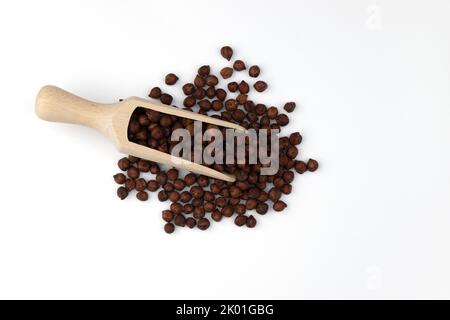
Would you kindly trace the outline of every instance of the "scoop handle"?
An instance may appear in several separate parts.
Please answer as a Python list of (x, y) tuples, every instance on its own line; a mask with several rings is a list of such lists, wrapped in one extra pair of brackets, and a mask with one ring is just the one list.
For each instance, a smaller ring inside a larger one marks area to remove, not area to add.
[(46, 121), (59, 122), (78, 124), (98, 129), (98, 127), (104, 118), (110, 114), (111, 110), (110, 106), (104, 104), (100, 104), (84, 99), (55, 86), (48, 85), (41, 88), (36, 98), (35, 107), (35, 111), (38, 117)]

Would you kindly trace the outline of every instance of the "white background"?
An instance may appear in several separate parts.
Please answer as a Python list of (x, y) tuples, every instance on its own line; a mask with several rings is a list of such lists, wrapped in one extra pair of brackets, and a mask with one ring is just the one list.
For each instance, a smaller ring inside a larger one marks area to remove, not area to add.
[[(450, 1), (380, 1), (371, 0), (321, 1), (179, 1), (3, 1), (0, 5), (0, 125), (2, 182), (0, 186), (0, 298), (289, 298), (450, 298)], [(183, 82), (190, 80), (199, 64), (210, 63), (216, 71), (227, 64), (217, 52), (224, 43), (233, 46), (236, 56), (251, 64), (259, 64), (270, 89), (257, 100), (279, 106), (288, 99), (299, 103), (287, 130), (300, 130), (304, 137), (300, 153), (302, 158), (315, 157), (321, 164), (317, 173), (297, 176), (287, 211), (259, 217), (256, 229), (236, 228), (230, 220), (214, 225), (207, 231), (180, 229), (170, 236), (162, 231), (161, 210), (167, 206), (155, 199), (142, 204), (133, 197), (121, 202), (115, 195), (116, 186), (112, 180), (120, 154), (99, 134), (83, 127), (43, 122), (34, 115), (34, 97), (42, 85), (53, 84), (95, 101), (110, 102), (133, 95), (145, 97), (150, 87), (161, 84), (166, 72), (176, 72)]]

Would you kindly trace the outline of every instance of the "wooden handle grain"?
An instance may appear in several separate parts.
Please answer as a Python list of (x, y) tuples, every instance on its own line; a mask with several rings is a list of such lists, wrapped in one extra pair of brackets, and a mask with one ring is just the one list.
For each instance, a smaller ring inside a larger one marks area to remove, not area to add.
[(109, 105), (100, 104), (81, 98), (62, 89), (54, 86), (47, 85), (41, 88), (36, 98), (35, 111), (38, 117), (46, 121), (70, 123), (83, 125), (97, 129), (99, 122), (103, 122), (102, 119), (103, 119), (111, 114), (112, 109)]

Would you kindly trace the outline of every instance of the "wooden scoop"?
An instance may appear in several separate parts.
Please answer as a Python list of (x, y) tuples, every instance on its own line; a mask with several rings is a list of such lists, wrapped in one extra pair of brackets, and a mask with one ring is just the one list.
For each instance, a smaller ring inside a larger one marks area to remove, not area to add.
[(43, 86), (39, 92), (36, 99), (35, 111), (39, 118), (49, 121), (79, 124), (95, 129), (103, 134), (111, 140), (120, 152), (148, 160), (172, 166), (215, 178), (231, 182), (235, 181), (235, 177), (187, 160), (141, 145), (129, 141), (127, 131), (131, 115), (137, 107), (141, 107), (154, 110), (163, 113), (234, 129), (245, 131), (243, 127), (229, 122), (166, 105), (156, 104), (144, 99), (136, 97), (131, 97), (120, 102), (109, 104), (102, 104), (83, 99), (55, 86)]

